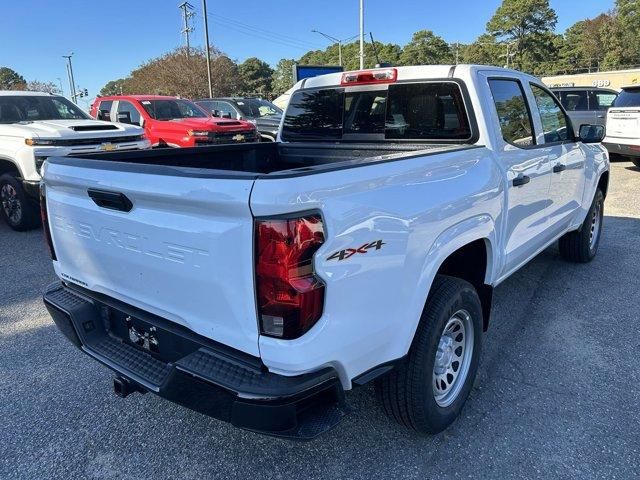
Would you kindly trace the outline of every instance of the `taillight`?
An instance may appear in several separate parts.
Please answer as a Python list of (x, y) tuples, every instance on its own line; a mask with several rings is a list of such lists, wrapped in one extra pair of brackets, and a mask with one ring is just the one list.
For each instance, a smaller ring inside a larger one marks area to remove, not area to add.
[(257, 303), (261, 334), (284, 339), (298, 338), (309, 330), (321, 317), (323, 310), (325, 290), (325, 283), (315, 275), (313, 264), (314, 255), (325, 239), (323, 224), (320, 215), (314, 214), (295, 218), (257, 219), (255, 225), (256, 264), (255, 271), (256, 277)]
[(383, 69), (351, 72), (347, 72), (342, 75), (341, 85), (345, 86), (356, 85), (363, 85), (385, 83), (394, 83), (397, 79), (397, 69), (393, 68), (388, 69)]
[(52, 240), (48, 216), (45, 187), (44, 183), (40, 183), (40, 209), (42, 224), (43, 232), (50, 256), (52, 260), (57, 260)]

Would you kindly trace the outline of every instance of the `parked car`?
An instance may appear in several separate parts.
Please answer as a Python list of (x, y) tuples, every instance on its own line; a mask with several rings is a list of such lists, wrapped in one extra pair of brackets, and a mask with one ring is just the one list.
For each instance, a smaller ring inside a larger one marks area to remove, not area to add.
[(308, 440), (334, 426), (343, 414), (344, 392), (373, 381), (385, 412), (402, 424), (423, 434), (442, 431), (456, 419), (472, 387), (480, 359), (483, 334), (489, 326), (493, 289), (557, 239), (563, 259), (587, 263), (598, 253), (609, 174), (608, 154), (601, 144), (604, 127), (584, 125), (576, 138), (566, 113), (553, 94), (535, 77), (494, 67), (461, 65), (387, 68), (321, 76), (296, 84), (276, 142), (133, 154), (107, 154), (64, 161), (49, 159), (44, 168), (46, 232), (59, 281), (48, 288), (43, 299), (60, 330), (82, 351), (116, 371), (115, 390), (121, 397), (135, 391), (151, 392), (249, 430)]
[(553, 92), (561, 102), (568, 114), (572, 122), (576, 135), (578, 135), (579, 127), (584, 124), (601, 125), (606, 125), (606, 119), (607, 111), (617, 97), (618, 92), (611, 89), (592, 87), (564, 87), (560, 88), (551, 88)]
[(631, 85), (633, 86), (624, 87), (608, 112), (607, 121), (607, 133), (604, 141), (604, 145), (611, 154), (622, 155), (630, 158), (635, 165), (640, 169), (640, 85)]
[(0, 91), (0, 215), (12, 229), (19, 231), (34, 228), (40, 224), (39, 200), (40, 169), (48, 156), (60, 157), (73, 154), (92, 153), (102, 151), (143, 149), (149, 147), (149, 142), (145, 139), (141, 128), (127, 125), (114, 125), (92, 119), (77, 106), (61, 96), (38, 92)]
[(258, 140), (256, 128), (252, 123), (242, 121), (213, 118), (206, 112), (189, 100), (166, 96), (138, 95), (98, 97), (91, 107), (91, 115), (98, 119), (124, 124), (132, 124), (142, 126), (153, 147), (188, 147), (217, 144), (253, 142)]
[(216, 117), (229, 118), (241, 120), (246, 120), (256, 125), (259, 134), (262, 140), (267, 141), (275, 141), (282, 117), (282, 110), (269, 101), (258, 98), (228, 97), (222, 98), (195, 100), (196, 103)]

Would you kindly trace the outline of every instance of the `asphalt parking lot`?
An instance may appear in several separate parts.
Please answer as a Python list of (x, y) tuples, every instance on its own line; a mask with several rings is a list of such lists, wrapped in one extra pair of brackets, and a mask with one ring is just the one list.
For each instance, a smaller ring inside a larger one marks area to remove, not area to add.
[(151, 395), (133, 395), (123, 400), (113, 395), (111, 371), (84, 356), (58, 333), (40, 299), (41, 288), (55, 279), (40, 230), (19, 234), (0, 224), (0, 479), (94, 478), (99, 479), (310, 478), (524, 478), (640, 478), (640, 299), (638, 295), (640, 263), (637, 242), (640, 237), (640, 171), (627, 162), (613, 163), (604, 234), (598, 257), (588, 266), (564, 263), (553, 246), (495, 290), (493, 322), (487, 335), (478, 379), (461, 417), (448, 431), (433, 437), (418, 437), (389, 421), (377, 405), (372, 388), (362, 388), (347, 395), (353, 411), (335, 430), (310, 443), (294, 443), (248, 433), (182, 408)]

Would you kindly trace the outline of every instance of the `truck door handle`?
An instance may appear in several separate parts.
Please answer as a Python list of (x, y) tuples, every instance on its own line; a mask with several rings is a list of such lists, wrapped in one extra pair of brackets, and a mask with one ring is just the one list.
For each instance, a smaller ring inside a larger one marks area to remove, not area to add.
[(89, 196), (98, 206), (103, 208), (125, 212), (131, 211), (133, 205), (129, 198), (127, 198), (122, 192), (115, 192), (96, 189), (88, 189), (87, 191)]
[(530, 178), (529, 176), (524, 175), (522, 176), (516, 177), (513, 181), (513, 186), (522, 186), (529, 183), (531, 179)]
[(597, 115), (597, 118), (601, 118), (601, 119), (606, 117), (604, 116), (606, 115)]
[(563, 164), (556, 164), (553, 168), (553, 173), (559, 173), (565, 171), (567, 167)]

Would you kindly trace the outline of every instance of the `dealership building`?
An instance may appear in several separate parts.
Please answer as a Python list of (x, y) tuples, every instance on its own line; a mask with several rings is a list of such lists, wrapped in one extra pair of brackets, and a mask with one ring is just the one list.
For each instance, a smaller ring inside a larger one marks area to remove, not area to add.
[(562, 75), (543, 77), (542, 80), (547, 86), (552, 87), (595, 86), (593, 87), (611, 88), (619, 90), (624, 86), (640, 84), (640, 68), (636, 69), (597, 72), (595, 73), (585, 73), (569, 75)]

